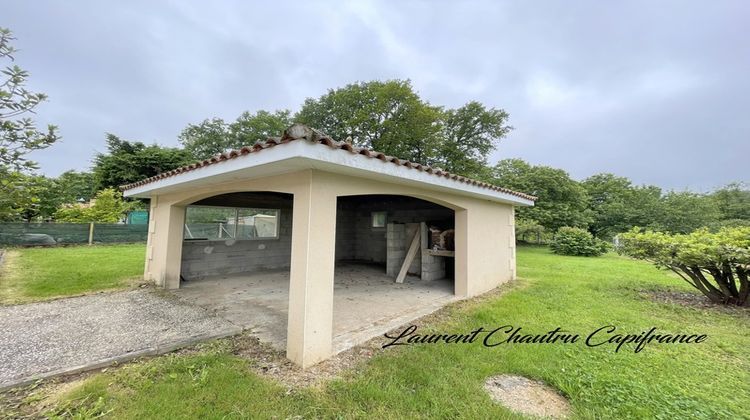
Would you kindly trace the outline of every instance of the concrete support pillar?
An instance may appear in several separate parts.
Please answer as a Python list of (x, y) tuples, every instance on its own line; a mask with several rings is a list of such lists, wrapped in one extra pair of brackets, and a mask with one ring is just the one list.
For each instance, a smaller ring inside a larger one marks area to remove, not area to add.
[[(149, 236), (151, 240), (147, 250), (150, 258), (147, 264), (147, 269), (156, 284), (167, 289), (174, 289), (179, 288), (180, 282), (181, 260), (185, 207), (162, 203), (157, 203), (152, 209)], [(153, 233), (151, 233), (151, 224), (153, 224)]]
[(455, 267), (454, 290), (454, 294), (458, 296), (465, 297), (470, 296), (469, 259), (468, 210), (456, 210), (454, 214), (455, 220), (455, 234), (454, 238), (455, 250)]
[(332, 354), (333, 322), (333, 302), (336, 208), (336, 194), (315, 178), (315, 172), (309, 171), (310, 181), (309, 185), (294, 194), (291, 263), (287, 339), (287, 357), (304, 368), (323, 360)]
[(509, 241), (508, 245), (510, 253), (510, 280), (515, 280), (517, 277), (516, 252), (515, 220), (515, 208), (511, 207), (509, 214), (508, 227), (509, 225)]
[(153, 258), (153, 250), (155, 227), (155, 210), (158, 203), (158, 196), (152, 196), (150, 200), (149, 211), (149, 217), (147, 235), (147, 240), (146, 255), (144, 267), (144, 273), (143, 277), (145, 281), (153, 281), (153, 277), (151, 271), (151, 262)]

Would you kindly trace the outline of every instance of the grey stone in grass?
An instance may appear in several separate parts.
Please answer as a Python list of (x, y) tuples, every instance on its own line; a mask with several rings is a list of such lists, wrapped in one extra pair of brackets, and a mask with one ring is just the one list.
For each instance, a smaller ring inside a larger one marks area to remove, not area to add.
[(485, 383), (484, 388), (493, 400), (501, 404), (511, 410), (525, 415), (550, 418), (566, 418), (570, 416), (571, 410), (569, 402), (555, 390), (542, 382), (533, 380), (520, 376), (507, 374), (489, 377)]

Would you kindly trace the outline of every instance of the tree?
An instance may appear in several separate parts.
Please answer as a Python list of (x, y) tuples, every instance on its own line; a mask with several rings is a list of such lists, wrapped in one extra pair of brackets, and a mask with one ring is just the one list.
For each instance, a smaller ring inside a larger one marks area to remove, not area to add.
[(661, 189), (654, 186), (633, 186), (630, 180), (626, 178), (607, 173), (602, 173), (587, 178), (580, 184), (586, 189), (589, 200), (589, 207), (592, 213), (592, 220), (589, 226), (589, 231), (597, 237), (604, 239), (610, 239), (616, 234), (627, 231), (635, 226), (648, 227), (655, 227), (663, 212), (661, 200)]
[(230, 124), (219, 118), (207, 119), (198, 124), (192, 124), (185, 128), (180, 135), (179, 139), (184, 148), (196, 159), (205, 159), (228, 150), (240, 148), (247, 145), (251, 145), (260, 140), (279, 135), (291, 124), (290, 110), (278, 110), (273, 113), (261, 110), (253, 114), (246, 111)]
[(106, 134), (108, 153), (100, 153), (96, 155), (93, 168), (93, 176), (97, 189), (112, 187), (116, 188), (122, 185), (134, 182), (192, 163), (193, 157), (186, 150), (174, 148), (163, 147), (156, 144), (146, 145), (141, 142), (134, 142), (123, 140), (112, 134)]
[(231, 148), (227, 124), (221, 118), (215, 118), (211, 119), (207, 119), (198, 124), (190, 124), (183, 130), (179, 136), (179, 140), (183, 147), (194, 159), (199, 160), (205, 159)]
[(351, 139), (355, 145), (376, 150), (389, 155), (425, 164), (431, 163), (437, 157), (441, 110), (421, 100), (412, 87), (410, 81), (390, 80), (353, 83), (337, 89), (332, 89), (317, 99), (307, 98), (295, 118), (296, 121), (318, 129), (338, 140)]
[(337, 89), (332, 89), (317, 99), (308, 98), (295, 118), (296, 121), (318, 129), (338, 140), (350, 138), (356, 146), (370, 148), (383, 153), (426, 165), (437, 166), (459, 175), (486, 178), (488, 173), (486, 166), (488, 156), (496, 148), (496, 143), (512, 129), (507, 124), (508, 114), (500, 109), (488, 108), (477, 102), (471, 102), (458, 109), (446, 109), (431, 105), (419, 97), (408, 80), (389, 80), (353, 83)]
[(24, 173), (19, 171), (11, 170), (0, 165), (0, 221), (7, 222), (13, 222), (23, 218), (27, 210), (34, 207), (39, 201), (39, 186), (33, 176)]
[(597, 237), (609, 236), (616, 233), (627, 230), (625, 226), (629, 225), (628, 209), (630, 192), (632, 188), (631, 182), (626, 178), (606, 173), (592, 176), (584, 180), (581, 184), (586, 189), (589, 200), (589, 207), (592, 211), (593, 218), (588, 230)]
[(237, 118), (235, 122), (229, 124), (228, 129), (231, 139), (235, 142), (227, 149), (238, 149), (247, 145), (251, 145), (260, 140), (266, 139), (270, 137), (280, 136), (284, 130), (292, 124), (291, 113), (289, 110), (278, 110), (272, 113), (264, 110), (260, 110), (253, 114), (246, 111)]
[(83, 223), (91, 222), (108, 223), (115, 223), (121, 221), (125, 216), (127, 212), (133, 209), (134, 205), (123, 200), (121, 193), (113, 188), (107, 188), (98, 192), (92, 201), (91, 205), (87, 207), (81, 204), (70, 205), (61, 207), (55, 214), (55, 219), (60, 222)]
[(25, 202), (19, 208), (19, 218), (26, 222), (30, 222), (35, 219), (45, 219), (51, 217), (57, 209), (60, 203), (57, 199), (57, 195), (60, 190), (56, 187), (53, 179), (38, 175), (26, 175), (26, 184), (33, 192), (33, 199)]
[(58, 199), (61, 204), (80, 202), (84, 202), (93, 198), (96, 192), (94, 178), (92, 172), (79, 172), (72, 170), (68, 170), (53, 180), (58, 192)]
[(512, 127), (507, 125), (508, 115), (504, 110), (486, 107), (478, 102), (471, 102), (457, 109), (446, 109), (431, 105), (419, 97), (408, 80), (390, 80), (353, 83), (337, 89), (332, 89), (320, 97), (306, 99), (300, 110), (293, 118), (288, 110), (250, 112), (245, 112), (232, 123), (228, 123), (218, 117), (185, 127), (179, 137), (182, 144), (196, 159), (204, 159), (230, 149), (237, 149), (262, 139), (280, 135), (294, 120), (319, 130), (337, 140), (351, 139), (354, 144), (417, 163), (440, 167), (450, 172), (470, 177), (487, 178), (487, 159), (499, 140), (506, 136)]
[(35, 200), (23, 202), (19, 207), (20, 218), (29, 222), (36, 219), (46, 220), (52, 218), (58, 209), (65, 204), (74, 204), (90, 200), (95, 194), (93, 178), (92, 174), (87, 172), (78, 172), (70, 170), (55, 178), (50, 178), (39, 175), (27, 175), (26, 180), (28, 187), (33, 189)]
[[(24, 88), (29, 73), (14, 65), (5, 68), (2, 72), (4, 79), (0, 84), (0, 165), (7, 170), (13, 170), (32, 169), (36, 167), (35, 163), (26, 159), (26, 155), (33, 151), (48, 147), (58, 140), (57, 129), (54, 125), (48, 125), (46, 131), (38, 130), (33, 120), (23, 115), (33, 114), (36, 107), (48, 97), (42, 93), (34, 93)], [(13, 53), (17, 51), (11, 46), (11, 41), (15, 40), (10, 30), (0, 27), (0, 59), (7, 59), (13, 61)]]
[(746, 184), (736, 182), (728, 185), (715, 191), (710, 195), (716, 204), (719, 214), (720, 220), (743, 220), (750, 221), (750, 191)]
[(699, 229), (687, 235), (648, 231), (643, 232), (636, 228), (620, 236), (617, 251), (622, 254), (654, 263), (657, 267), (669, 269), (677, 274), (685, 281), (697, 289), (715, 303), (750, 306), (750, 226), (749, 227), (725, 228), (716, 233), (711, 233), (706, 229)]
[(507, 159), (499, 162), (492, 170), (492, 177), (491, 182), (497, 185), (530, 194), (538, 197), (534, 207), (521, 207), (517, 211), (519, 219), (532, 220), (541, 225), (548, 230), (555, 231), (561, 227), (565, 226), (586, 228), (591, 218), (588, 208), (588, 197), (585, 189), (565, 171), (545, 166), (533, 166), (520, 159)]
[(660, 218), (656, 223), (660, 230), (672, 233), (681, 233), (686, 234), (694, 231), (699, 228), (708, 226), (719, 220), (719, 211), (715, 203), (710, 197), (692, 192), (677, 192), (671, 191), (664, 196), (662, 201), (664, 208)]
[(627, 229), (623, 228), (620, 232), (627, 230), (635, 226), (648, 227), (658, 227), (658, 221), (663, 218), (665, 210), (662, 198), (662, 190), (660, 187), (651, 185), (635, 186), (630, 195), (630, 199), (628, 204), (631, 216), (628, 221)]
[[(33, 151), (47, 148), (59, 139), (56, 127), (50, 124), (45, 131), (39, 130), (33, 120), (26, 116), (34, 113), (37, 106), (47, 99), (46, 94), (30, 92), (25, 86), (29, 74), (16, 65), (3, 68), (0, 83), (0, 220), (11, 221), (21, 218), (25, 210), (33, 207), (40, 200), (37, 196), (39, 188), (34, 178), (26, 173), (37, 166), (33, 161), (28, 160), (26, 156)], [(10, 44), (14, 39), (10, 30), (0, 27), (0, 59), (14, 61), (13, 55), (16, 50)]]
[(512, 128), (506, 124), (509, 117), (506, 111), (492, 108), (488, 109), (480, 103), (473, 101), (455, 110), (451, 109), (447, 110), (443, 113), (443, 140), (440, 145), (437, 161), (438, 165), (450, 172), (472, 177), (486, 178), (488, 174), (487, 157), (495, 148), (497, 143), (509, 133)]

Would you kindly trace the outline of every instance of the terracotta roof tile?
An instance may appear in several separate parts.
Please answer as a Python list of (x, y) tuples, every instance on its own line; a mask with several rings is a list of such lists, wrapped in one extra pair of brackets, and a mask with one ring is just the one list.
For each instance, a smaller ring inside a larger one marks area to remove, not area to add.
[(194, 170), (249, 154), (256, 153), (265, 149), (299, 140), (307, 140), (330, 148), (334, 150), (341, 150), (356, 154), (360, 154), (369, 158), (373, 158), (430, 174), (454, 180), (459, 182), (492, 190), (512, 195), (529, 200), (537, 200), (534, 196), (515, 191), (488, 183), (446, 172), (439, 168), (435, 168), (386, 155), (382, 153), (364, 148), (355, 147), (347, 142), (339, 142), (318, 131), (299, 124), (295, 124), (284, 132), (283, 137), (273, 137), (257, 142), (251, 146), (245, 146), (238, 150), (234, 150), (219, 154), (207, 159), (169, 171), (132, 183), (119, 187), (123, 191), (144, 185), (182, 173), (189, 172)]

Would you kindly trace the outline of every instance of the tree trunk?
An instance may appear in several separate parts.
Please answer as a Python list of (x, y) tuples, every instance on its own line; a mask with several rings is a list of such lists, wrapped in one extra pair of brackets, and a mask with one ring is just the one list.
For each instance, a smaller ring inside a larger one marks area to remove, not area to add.
[(739, 293), (738, 291), (739, 300), (738, 304), (744, 306), (750, 306), (750, 280), (748, 270), (740, 267), (736, 267), (736, 272), (739, 283)]
[(698, 267), (678, 266), (678, 268), (688, 276), (693, 282), (694, 286), (713, 302), (722, 304), (727, 302), (722, 292), (707, 281)]

